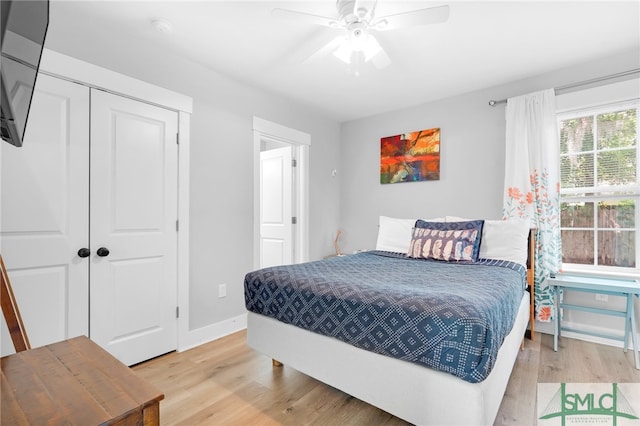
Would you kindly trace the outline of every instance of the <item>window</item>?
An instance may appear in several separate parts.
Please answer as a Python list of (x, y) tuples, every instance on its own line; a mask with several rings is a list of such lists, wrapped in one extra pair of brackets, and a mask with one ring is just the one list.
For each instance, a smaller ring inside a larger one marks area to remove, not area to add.
[(584, 269), (606, 269), (630, 272), (639, 268), (639, 236), (637, 230), (640, 212), (640, 189), (638, 173), (638, 121), (639, 103), (635, 101), (631, 103), (612, 105), (565, 113), (559, 115), (560, 153), (560, 187), (561, 228), (563, 263)]

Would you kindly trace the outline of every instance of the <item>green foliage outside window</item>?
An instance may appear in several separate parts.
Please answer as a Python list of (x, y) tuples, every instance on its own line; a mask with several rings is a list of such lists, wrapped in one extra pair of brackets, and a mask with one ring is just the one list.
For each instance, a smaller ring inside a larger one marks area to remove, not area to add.
[(574, 117), (560, 122), (560, 163), (562, 195), (561, 206), (561, 221), (563, 252), (563, 262), (570, 263), (624, 267), (636, 267), (636, 210), (638, 176), (637, 163), (637, 108)]

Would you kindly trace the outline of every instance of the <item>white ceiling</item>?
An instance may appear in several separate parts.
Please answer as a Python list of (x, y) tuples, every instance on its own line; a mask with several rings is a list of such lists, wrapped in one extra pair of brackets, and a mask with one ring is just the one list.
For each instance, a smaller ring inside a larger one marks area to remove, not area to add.
[[(640, 52), (640, 1), (566, 1), (439, 2), (378, 0), (377, 16), (381, 16), (446, 4), (450, 5), (450, 16), (447, 23), (376, 33), (377, 38), (392, 60), (392, 65), (379, 71), (368, 63), (360, 67), (360, 76), (356, 77), (348, 73), (348, 66), (329, 55), (306, 64), (302, 61), (318, 47), (340, 34), (339, 30), (271, 18), (271, 10), (276, 6), (324, 16), (337, 17), (334, 0), (318, 1), (74, 1), (52, 0), (47, 47), (74, 55), (101, 45), (107, 40), (113, 48), (100, 52), (104, 59), (126, 55), (127, 46), (152, 44), (176, 55), (180, 55), (250, 86), (258, 87), (319, 108), (338, 121), (346, 121), (521, 79), (628, 50)], [(150, 22), (158, 17), (172, 23), (172, 32), (164, 34), (154, 30)]]

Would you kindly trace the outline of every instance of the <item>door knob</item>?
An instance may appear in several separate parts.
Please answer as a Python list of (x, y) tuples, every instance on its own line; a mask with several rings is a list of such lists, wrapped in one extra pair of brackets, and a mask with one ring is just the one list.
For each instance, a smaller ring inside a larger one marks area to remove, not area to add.
[(101, 257), (105, 257), (109, 255), (109, 253), (110, 253), (108, 249), (104, 247), (100, 247), (97, 251), (97, 255)]
[(81, 258), (85, 258), (89, 256), (90, 254), (90, 250), (87, 248), (82, 248), (78, 250), (77, 255)]

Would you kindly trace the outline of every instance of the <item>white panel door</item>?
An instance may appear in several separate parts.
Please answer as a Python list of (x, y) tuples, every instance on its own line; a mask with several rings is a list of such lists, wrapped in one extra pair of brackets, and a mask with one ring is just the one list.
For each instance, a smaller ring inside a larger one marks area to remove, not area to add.
[(292, 147), (287, 147), (260, 152), (260, 267), (267, 267), (288, 264), (292, 263), (293, 257), (292, 194)]
[(177, 296), (177, 128), (178, 116), (176, 112), (92, 89), (91, 128), (91, 224), (90, 333), (91, 338), (127, 365), (133, 364), (176, 349), (177, 343), (177, 322), (176, 318)]
[[(0, 141), (1, 170), (1, 250), (32, 348), (88, 333), (88, 258), (80, 258), (77, 253), (80, 248), (88, 248), (89, 194), (88, 180), (89, 132), (89, 89), (80, 85), (40, 74), (37, 81), (23, 147), (18, 148)], [(3, 319), (2, 343), (2, 355), (13, 353), (13, 348)], [(12, 96), (19, 96), (24, 91), (10, 89)]]

